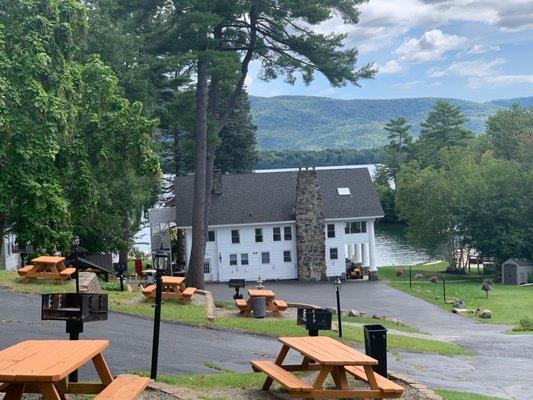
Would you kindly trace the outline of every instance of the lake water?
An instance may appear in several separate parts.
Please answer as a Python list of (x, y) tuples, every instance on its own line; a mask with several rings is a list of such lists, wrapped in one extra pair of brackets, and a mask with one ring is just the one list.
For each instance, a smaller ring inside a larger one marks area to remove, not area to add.
[(417, 248), (408, 241), (403, 225), (378, 223), (375, 225), (376, 245), (376, 254), (378, 267), (392, 265), (410, 265), (429, 261), (432, 258), (422, 249)]

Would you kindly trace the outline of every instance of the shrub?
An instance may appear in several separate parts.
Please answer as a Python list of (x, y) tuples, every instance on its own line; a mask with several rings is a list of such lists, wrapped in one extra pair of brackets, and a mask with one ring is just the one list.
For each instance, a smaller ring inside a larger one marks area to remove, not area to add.
[(418, 280), (419, 281), (423, 279), (423, 275), (420, 273), (418, 273), (414, 276), (415, 280)]
[(533, 331), (533, 319), (532, 319), (528, 317), (523, 317), (523, 318), (519, 320), (519, 324), (517, 327), (513, 328), (513, 331), (518, 332)]
[(397, 270), (396, 268), (395, 275), (397, 277), (402, 277), (404, 274), (404, 270), (400, 268), (398, 268)]
[(434, 283), (436, 283), (438, 279), (437, 276), (434, 275), (428, 278), (429, 282)]

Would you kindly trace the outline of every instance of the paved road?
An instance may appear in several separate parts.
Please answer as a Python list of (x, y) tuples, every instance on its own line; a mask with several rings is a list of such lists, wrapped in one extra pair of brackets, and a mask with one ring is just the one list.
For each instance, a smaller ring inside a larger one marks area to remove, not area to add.
[[(342, 308), (398, 317), (406, 323), (440, 339), (452, 341), (474, 351), (475, 357), (440, 357), (415, 353), (401, 352), (398, 360), (391, 360), (391, 367), (399, 371), (407, 373), (430, 387), (446, 387), (489, 394), (518, 399), (533, 399), (533, 335), (510, 335), (503, 333), (510, 327), (503, 325), (481, 323), (443, 310), (435, 305), (392, 288), (381, 282), (356, 281), (345, 283), (342, 288)], [(279, 298), (289, 301), (306, 303), (329, 307), (335, 306), (335, 295), (332, 283), (323, 283), (267, 282), (268, 288), (274, 290)], [(213, 284), (208, 286), (208, 290), (212, 291), (216, 299), (231, 300), (232, 292), (225, 284)]]

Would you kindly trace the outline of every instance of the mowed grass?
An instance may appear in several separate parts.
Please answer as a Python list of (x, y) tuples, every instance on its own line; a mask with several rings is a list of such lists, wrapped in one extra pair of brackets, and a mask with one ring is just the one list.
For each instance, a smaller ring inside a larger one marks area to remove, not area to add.
[[(165, 320), (212, 328), (241, 331), (247, 333), (266, 335), (275, 337), (284, 336), (305, 336), (308, 332), (301, 326), (297, 325), (295, 320), (283, 319), (264, 319), (246, 318), (235, 315), (217, 318), (215, 322), (207, 322), (205, 307), (192, 304), (182, 304), (172, 301), (165, 301), (162, 310), (162, 319)], [(392, 334), (388, 334), (387, 338), (389, 348), (396, 350), (407, 350), (439, 354), (448, 356), (459, 355), (473, 355), (469, 350), (452, 343), (442, 341), (417, 338)], [(139, 292), (130, 292), (104, 291), (108, 296), (110, 311), (120, 312), (149, 318), (153, 318), (154, 310), (152, 306), (153, 302), (144, 300)], [(9, 287), (16, 292), (33, 294), (65, 292), (73, 290), (72, 283), (60, 284), (37, 281), (27, 284), (22, 283), (15, 272), (0, 271), (0, 284)], [(360, 344), (364, 343), (363, 328), (358, 326), (343, 325), (343, 340), (350, 343)], [(370, 323), (379, 323), (387, 327), (401, 328), (405, 330), (416, 331), (412, 328), (399, 326), (389, 321), (384, 321), (363, 317), (350, 317), (349, 320), (353, 322)], [(337, 332), (327, 331), (321, 333), (338, 339)]]
[(499, 397), (488, 396), (475, 393), (463, 392), (454, 391), (442, 389), (437, 389), (434, 391), (444, 399), (442, 400), (503, 400), (503, 398)]
[[(229, 388), (244, 388), (242, 389), (252, 388), (256, 389), (261, 387), (265, 380), (265, 374), (249, 372), (251, 373), (221, 372), (223, 373), (205, 374), (181, 375), (162, 375), (158, 374), (158, 382), (194, 389), (206, 389)], [(142, 376), (148, 376), (147, 372), (133, 372)]]
[[(484, 291), (480, 289), (485, 276), (477, 274), (477, 270), (474, 266), (470, 275), (454, 275), (442, 273), (446, 267), (445, 263), (429, 265), (417, 265), (412, 267), (413, 289), (409, 289), (409, 267), (404, 267), (404, 277), (395, 277), (396, 267), (382, 267), (379, 271), (381, 279), (389, 280), (391, 286), (435, 304), (448, 311), (452, 309), (451, 304), (444, 304), (442, 275), (446, 275), (446, 299), (449, 301), (455, 298), (462, 299), (467, 309), (488, 309), (492, 311), (492, 319), (481, 319), (472, 314), (464, 314), (481, 321), (516, 325), (521, 318), (528, 317), (533, 320), (533, 286), (522, 286), (504, 285), (500, 283), (495, 283), (487, 299)], [(438, 276), (438, 281), (435, 285), (429, 282), (428, 278), (433, 275)], [(415, 281), (414, 276), (420, 272), (425, 278), (421, 281)]]

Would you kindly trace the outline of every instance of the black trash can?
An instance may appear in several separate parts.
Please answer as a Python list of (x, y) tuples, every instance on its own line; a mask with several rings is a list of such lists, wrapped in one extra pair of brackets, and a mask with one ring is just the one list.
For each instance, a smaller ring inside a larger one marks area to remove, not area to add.
[(252, 310), (255, 318), (262, 318), (266, 317), (266, 297), (253, 297), (251, 298), (252, 306)]
[(375, 324), (377, 325), (364, 325), (365, 352), (369, 356), (377, 360), (378, 364), (372, 367), (375, 372), (382, 376), (387, 377), (387, 343), (386, 338), (388, 330), (381, 325)]

